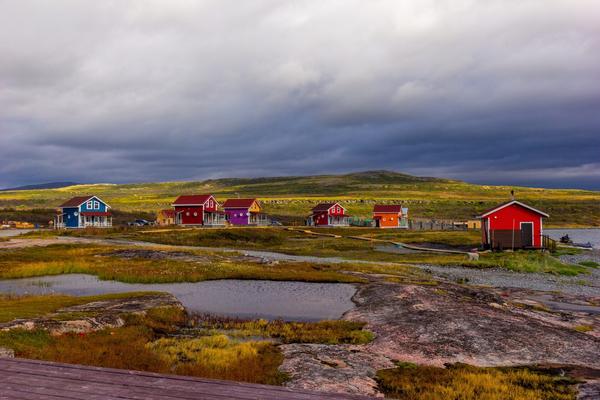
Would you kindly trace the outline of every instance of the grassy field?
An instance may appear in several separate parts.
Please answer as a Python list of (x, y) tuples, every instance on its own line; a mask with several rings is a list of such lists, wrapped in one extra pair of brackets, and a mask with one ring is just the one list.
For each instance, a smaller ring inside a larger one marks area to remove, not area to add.
[(124, 249), (119, 247), (88, 245), (68, 245), (59, 244), (41, 248), (24, 248), (0, 252), (0, 279), (9, 279), (73, 273), (80, 273), (96, 275), (103, 280), (114, 280), (130, 283), (156, 283), (195, 282), (216, 279), (257, 279), (320, 282), (361, 282), (365, 280), (339, 272), (343, 269), (339, 266), (314, 263), (281, 263), (274, 265), (240, 261), (237, 255), (202, 251), (188, 252), (192, 256), (200, 257), (200, 261), (184, 261), (166, 258), (160, 259), (150, 259), (139, 257), (125, 259), (109, 255), (114, 251)]
[[(348, 238), (353, 235), (396, 241), (412, 244), (465, 249), (476, 247), (479, 236), (478, 232), (468, 231), (383, 231), (375, 229), (350, 228), (342, 229), (318, 229), (319, 233), (327, 233), (346, 236), (339, 238), (312, 235), (278, 228), (232, 228), (228, 229), (189, 229), (155, 230), (125, 229), (67, 231), (67, 235), (111, 237), (145, 241), (169, 245), (220, 247), (242, 249), (267, 250), (296, 255), (345, 258), (351, 260), (378, 261), (405, 264), (427, 264), (481, 268), (502, 268), (522, 272), (540, 272), (567, 275), (575, 275), (586, 272), (593, 266), (564, 264), (551, 254), (525, 251), (494, 253), (481, 253), (479, 261), (469, 261), (464, 254), (453, 254), (420, 252), (401, 254), (389, 253), (375, 250), (382, 244)], [(369, 270), (365, 265), (361, 267), (353, 266), (343, 266), (347, 270)], [(329, 265), (324, 271), (338, 271), (341, 266)], [(373, 268), (381, 271), (393, 269), (392, 267), (381, 265)], [(56, 233), (46, 233), (52, 235)]]
[(574, 385), (575, 381), (569, 378), (551, 375), (525, 368), (483, 368), (470, 366), (463, 364), (457, 364), (444, 368), (403, 364), (396, 368), (384, 370), (377, 372), (377, 378), (380, 387), (387, 397), (411, 400), (428, 400), (449, 399), (472, 400), (573, 400), (577, 397)]
[(169, 206), (179, 194), (200, 193), (214, 193), (219, 200), (238, 196), (259, 197), (267, 212), (289, 223), (301, 224), (313, 205), (320, 201), (335, 200), (342, 201), (352, 215), (369, 218), (374, 202), (402, 202), (409, 207), (412, 217), (447, 219), (467, 219), (507, 199), (511, 189), (515, 189), (518, 198), (549, 213), (551, 217), (548, 221), (548, 225), (565, 226), (600, 226), (600, 192), (571, 189), (546, 189), (500, 186), (481, 186), (458, 181), (433, 178), (422, 178), (386, 171), (373, 171), (343, 175), (242, 179), (222, 179), (197, 182), (180, 182), (146, 183), (118, 185), (109, 184), (79, 185), (56, 189), (0, 192), (0, 208), (12, 208), (17, 210), (40, 209), (50, 210), (73, 195), (95, 194), (111, 204), (114, 209), (131, 212), (153, 212)]

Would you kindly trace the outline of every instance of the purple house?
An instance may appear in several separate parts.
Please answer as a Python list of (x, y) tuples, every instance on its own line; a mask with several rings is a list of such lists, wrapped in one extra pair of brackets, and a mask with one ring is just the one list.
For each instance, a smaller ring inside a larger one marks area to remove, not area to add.
[(223, 205), (222, 207), (226, 215), (227, 221), (232, 225), (268, 225), (268, 219), (265, 214), (261, 213), (262, 209), (257, 199), (228, 199)]

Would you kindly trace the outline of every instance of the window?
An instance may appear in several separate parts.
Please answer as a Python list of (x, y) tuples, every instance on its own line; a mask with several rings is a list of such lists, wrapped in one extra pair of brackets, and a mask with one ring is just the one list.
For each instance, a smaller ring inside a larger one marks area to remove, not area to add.
[(91, 200), (86, 203), (86, 208), (89, 209), (93, 209), (93, 203)]
[(99, 210), (100, 208), (100, 203), (98, 201), (94, 201), (93, 206), (94, 204), (94, 209), (95, 209)]
[(193, 213), (194, 217), (197, 217), (198, 213), (197, 215), (197, 212), (195, 212)]

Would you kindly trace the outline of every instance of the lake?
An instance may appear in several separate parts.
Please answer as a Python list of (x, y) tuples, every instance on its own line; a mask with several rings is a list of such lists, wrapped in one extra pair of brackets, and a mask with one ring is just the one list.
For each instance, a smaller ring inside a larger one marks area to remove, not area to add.
[(242, 280), (220, 280), (191, 283), (149, 284), (132, 284), (113, 281), (103, 281), (92, 275), (78, 274), (63, 275), (7, 280), (0, 281), (0, 292), (16, 294), (63, 294), (81, 296), (138, 291), (157, 291), (170, 293), (178, 298), (188, 311), (198, 313), (207, 313), (244, 318), (257, 318), (305, 321), (314, 321), (326, 319), (338, 319), (355, 305), (351, 300), (356, 291), (356, 287), (350, 284), (293, 282), (288, 281)]
[(544, 234), (548, 235), (552, 239), (558, 240), (567, 233), (571, 239), (572, 239), (574, 243), (578, 243), (583, 244), (590, 242), (595, 249), (600, 249), (600, 229), (594, 228), (592, 229), (544, 229)]

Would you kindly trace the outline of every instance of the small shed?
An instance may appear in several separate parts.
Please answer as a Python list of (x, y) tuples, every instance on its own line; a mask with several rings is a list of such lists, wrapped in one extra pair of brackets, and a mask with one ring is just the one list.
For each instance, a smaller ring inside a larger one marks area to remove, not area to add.
[(516, 200), (511, 201), (501, 204), (485, 212), (478, 217), (482, 222), (481, 227), (482, 239), (482, 243), (485, 248), (498, 249), (540, 249), (544, 247), (543, 234), (543, 218), (549, 217), (549, 215), (530, 206)]
[(327, 226), (331, 227), (350, 226), (350, 216), (346, 213), (346, 209), (342, 205), (337, 202), (333, 202), (331, 203), (321, 203), (312, 208), (312, 213), (307, 220), (307, 225), (312, 226)]
[(407, 209), (402, 207), (401, 205), (385, 205), (375, 204), (373, 211), (373, 219), (376, 228), (408, 228), (407, 217)]

